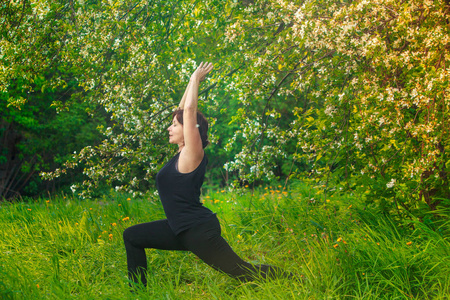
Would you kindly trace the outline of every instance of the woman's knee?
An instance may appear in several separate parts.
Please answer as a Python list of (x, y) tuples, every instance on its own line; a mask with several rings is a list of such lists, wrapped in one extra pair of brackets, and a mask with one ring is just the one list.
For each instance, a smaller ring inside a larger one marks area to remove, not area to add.
[(131, 242), (133, 239), (134, 234), (133, 233), (133, 229), (132, 227), (128, 227), (128, 228), (124, 230), (123, 234), (122, 234), (124, 242), (127, 243), (131, 243)]

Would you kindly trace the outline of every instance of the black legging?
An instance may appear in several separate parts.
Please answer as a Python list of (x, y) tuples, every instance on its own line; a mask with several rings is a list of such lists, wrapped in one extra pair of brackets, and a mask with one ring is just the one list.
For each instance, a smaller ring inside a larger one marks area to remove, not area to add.
[(221, 230), (219, 222), (216, 216), (214, 215), (204, 223), (195, 226), (177, 235), (174, 234), (169, 226), (167, 219), (135, 225), (126, 229), (123, 234), (124, 241), (127, 255), (128, 273), (130, 279), (134, 282), (140, 282), (146, 285), (146, 279), (147, 261), (144, 248), (151, 248), (165, 250), (178, 250), (191, 251), (206, 263), (215, 269), (220, 270), (242, 281), (248, 281), (253, 280), (258, 276), (265, 278), (270, 277), (274, 277), (278, 274), (282, 273), (282, 270), (276, 267), (265, 265), (253, 265), (242, 260), (231, 248), (226, 241), (221, 236)]

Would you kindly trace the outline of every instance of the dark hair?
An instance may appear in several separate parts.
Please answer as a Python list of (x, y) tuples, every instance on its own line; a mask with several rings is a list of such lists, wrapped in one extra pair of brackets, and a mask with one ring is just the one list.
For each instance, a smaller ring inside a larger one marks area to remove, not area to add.
[[(209, 143), (207, 134), (208, 128), (208, 122), (206, 118), (202, 113), (197, 111), (197, 123), (200, 134), (200, 135), (202, 142), (202, 147), (205, 148)], [(176, 109), (172, 114), (172, 120), (175, 116), (177, 119), (177, 121), (183, 125), (183, 109)]]

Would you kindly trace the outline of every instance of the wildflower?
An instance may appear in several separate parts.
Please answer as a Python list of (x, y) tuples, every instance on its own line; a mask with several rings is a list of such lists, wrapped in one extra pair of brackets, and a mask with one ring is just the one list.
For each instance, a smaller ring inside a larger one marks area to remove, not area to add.
[(340, 245), (336, 244), (332, 246), (335, 248), (338, 248), (339, 246)]
[(408, 246), (412, 245), (412, 242), (410, 241), (406, 243)]
[(129, 219), (129, 217), (126, 217), (121, 220), (123, 221), (128, 221)]
[(29, 208), (26, 210), (31, 211), (31, 209)]
[(131, 201), (131, 198), (127, 198), (127, 201)]
[(46, 203), (49, 203), (50, 201), (51, 200), (46, 200)]
[(339, 237), (337, 240), (337, 242), (341, 242), (343, 240), (342, 237)]
[(80, 224), (77, 222), (76, 221), (75, 226), (78, 226)]
[(113, 236), (113, 234), (111, 232), (109, 235), (109, 239), (112, 240)]
[(123, 205), (122, 204), (118, 204), (119, 207)]
[(220, 201), (216, 199), (214, 199), (214, 203), (219, 203)]
[(112, 223), (112, 226), (116, 226), (117, 224), (116, 223)]

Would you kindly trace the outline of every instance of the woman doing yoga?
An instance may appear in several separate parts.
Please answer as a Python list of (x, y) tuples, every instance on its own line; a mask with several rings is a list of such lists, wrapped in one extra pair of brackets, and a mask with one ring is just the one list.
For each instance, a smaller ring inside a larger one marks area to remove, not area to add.
[(156, 183), (159, 194), (167, 219), (135, 225), (126, 229), (123, 234), (126, 251), (129, 277), (132, 282), (146, 284), (147, 262), (145, 248), (151, 248), (165, 250), (178, 250), (191, 251), (210, 266), (242, 281), (254, 280), (258, 276), (265, 278), (274, 276), (282, 271), (275, 267), (264, 265), (253, 265), (242, 260), (231, 248), (222, 236), (219, 222), (215, 214), (200, 203), (200, 195), (208, 160), (203, 150), (208, 144), (207, 137), (208, 123), (204, 116), (197, 111), (198, 91), (200, 83), (213, 68), (212, 63), (201, 63), (191, 76), (190, 81), (183, 96), (178, 109), (173, 114), (172, 125), (168, 128), (169, 136), (169, 143), (178, 144), (178, 152), (159, 172), (156, 177)]

